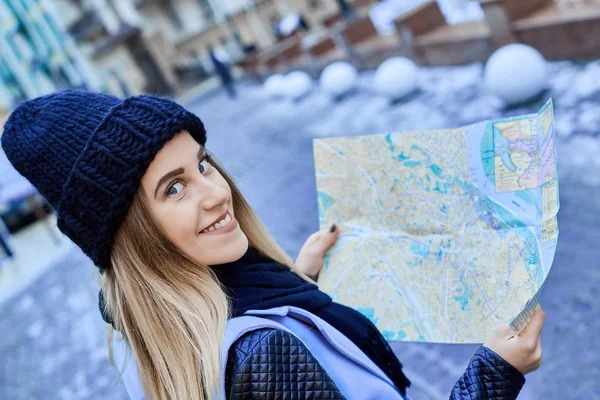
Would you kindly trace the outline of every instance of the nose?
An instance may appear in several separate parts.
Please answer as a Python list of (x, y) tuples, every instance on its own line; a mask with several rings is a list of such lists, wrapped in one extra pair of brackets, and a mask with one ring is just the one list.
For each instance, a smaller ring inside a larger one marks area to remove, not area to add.
[(205, 177), (200, 177), (198, 197), (201, 209), (208, 211), (213, 210), (213, 209), (227, 204), (229, 200), (229, 192), (222, 186)]

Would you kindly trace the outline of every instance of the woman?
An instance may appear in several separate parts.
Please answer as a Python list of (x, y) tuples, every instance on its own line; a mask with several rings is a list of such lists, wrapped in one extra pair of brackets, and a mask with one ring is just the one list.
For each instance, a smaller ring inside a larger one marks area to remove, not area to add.
[[(124, 383), (132, 399), (204, 399), (223, 398), (266, 399), (284, 398), (369, 399), (404, 399), (410, 383), (403, 373), (400, 364), (374, 326), (361, 314), (334, 302), (318, 288), (304, 272), (316, 273), (322, 265), (322, 255), (336, 238), (335, 228), (312, 236), (301, 252), (297, 266), (272, 239), (227, 174), (205, 149), (206, 135), (201, 119), (170, 100), (144, 95), (121, 100), (108, 95), (76, 91), (65, 91), (24, 102), (11, 113), (0, 142), (13, 166), (36, 186), (57, 211), (59, 228), (77, 244), (99, 268), (102, 285), (100, 306), (104, 316), (124, 340), (114, 342), (118, 367), (123, 369)], [(540, 333), (545, 316), (539, 307), (526, 329), (515, 336), (506, 325), (485, 346), (480, 348), (450, 394), (453, 399), (515, 399), (524, 382), (523, 375), (538, 368), (541, 361)], [(131, 351), (136, 362), (126, 362)]]

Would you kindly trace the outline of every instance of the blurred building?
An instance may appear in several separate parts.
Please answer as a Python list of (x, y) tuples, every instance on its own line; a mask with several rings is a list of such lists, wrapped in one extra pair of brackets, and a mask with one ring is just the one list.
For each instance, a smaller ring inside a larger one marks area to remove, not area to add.
[(213, 67), (208, 53), (211, 47), (223, 61), (234, 63), (248, 52), (267, 48), (279, 39), (273, 25), (289, 14), (301, 15), (309, 25), (319, 24), (325, 16), (338, 10), (338, 0), (316, 0), (304, 1), (280, 0), (0, 0), (0, 110), (0, 118), (22, 100), (69, 87), (109, 91), (121, 97), (146, 92), (174, 94), (209, 77)]
[(234, 63), (247, 53), (254, 50), (267, 48), (278, 40), (272, 25), (291, 13), (302, 15), (309, 24), (317, 24), (327, 15), (337, 11), (337, 0), (293, 1), (289, 0), (58, 0), (47, 0), (56, 11), (61, 25), (79, 44), (83, 52), (97, 66), (108, 89), (112, 92), (122, 96), (145, 92), (159, 92), (163, 94), (174, 94), (209, 77), (213, 69), (209, 55), (209, 48), (213, 49), (223, 61)]
[(78, 87), (98, 89), (102, 86), (101, 81), (95, 76), (93, 68), (82, 55), (75, 43), (61, 28), (56, 17), (42, 0), (0, 0), (0, 122), (9, 109), (22, 100), (44, 94), (67, 87)]
[[(344, 7), (360, 8), (362, 3), (374, 5), (375, 1), (352, 0), (111, 0), (0, 0), (0, 109), (8, 110), (22, 100), (69, 87), (105, 90), (122, 97), (142, 93), (176, 94), (208, 78), (213, 70), (208, 48), (213, 49), (221, 60), (234, 65), (249, 53), (268, 50), (298, 29), (317, 31), (325, 27), (328, 19), (336, 18)], [(447, 4), (464, 3), (459, 0), (446, 0), (439, 3)], [(424, 0), (405, 1), (407, 8)]]
[[(336, 60), (348, 60), (361, 68), (372, 68), (382, 60), (397, 55), (408, 56), (425, 65), (458, 64), (484, 60), (499, 45), (517, 41), (532, 45), (549, 58), (577, 57), (597, 54), (594, 35), (581, 36), (582, 32), (594, 31), (598, 19), (595, 12), (557, 7), (563, 3), (596, 3), (600, 0), (537, 0), (530, 2), (515, 0), (337, 0), (0, 0), (0, 114), (23, 99), (68, 87), (83, 87), (95, 90), (106, 90), (121, 97), (142, 93), (177, 95), (209, 78), (214, 68), (208, 53), (211, 48), (223, 62), (238, 66), (248, 75), (263, 78), (269, 74), (300, 67), (316, 74), (323, 65)], [(561, 46), (554, 46), (548, 35), (560, 37)]]

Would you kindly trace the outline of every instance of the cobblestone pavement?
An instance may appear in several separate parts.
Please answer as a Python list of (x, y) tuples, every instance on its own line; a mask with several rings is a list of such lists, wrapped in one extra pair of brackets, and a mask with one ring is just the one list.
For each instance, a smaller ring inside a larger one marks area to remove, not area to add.
[[(600, 137), (596, 128), (600, 125), (600, 63), (581, 64), (562, 62), (550, 64), (553, 73), (548, 92), (527, 106), (506, 110), (481, 84), (481, 65), (423, 69), (420, 91), (402, 102), (390, 104), (369, 89), (370, 72), (361, 74), (359, 91), (336, 103), (317, 90), (297, 103), (264, 99), (260, 86), (246, 81), (239, 85), (239, 98), (231, 101), (219, 90), (194, 100), (187, 106), (204, 120), (208, 131), (208, 147), (236, 179), (242, 191), (273, 234), (290, 254), (295, 255), (308, 235), (318, 228), (312, 146), (312, 138), (319, 137), (379, 133), (402, 130), (448, 128), (492, 118), (537, 111), (548, 96), (553, 96), (555, 104), (561, 207), (559, 215), (560, 237), (554, 264), (540, 298), (548, 319), (543, 334), (544, 360), (541, 369), (529, 375), (520, 399), (600, 399), (599, 330), (600, 243), (594, 232), (600, 224)], [(77, 249), (50, 270), (21, 294), (0, 307), (0, 399), (126, 399), (123, 388), (117, 383), (117, 372), (108, 362), (103, 325), (97, 309), (97, 289), (91, 264)], [(446, 399), (454, 382), (462, 373), (477, 346), (404, 343), (392, 343), (413, 384), (410, 394), (415, 399)]]

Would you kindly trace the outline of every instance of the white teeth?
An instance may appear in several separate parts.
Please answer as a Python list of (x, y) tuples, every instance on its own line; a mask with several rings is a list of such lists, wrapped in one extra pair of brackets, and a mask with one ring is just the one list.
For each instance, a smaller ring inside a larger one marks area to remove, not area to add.
[(228, 213), (225, 218), (211, 226), (203, 231), (203, 233), (210, 232), (215, 231), (213, 230), (219, 229), (224, 227), (230, 223), (232, 219), (230, 215)]

